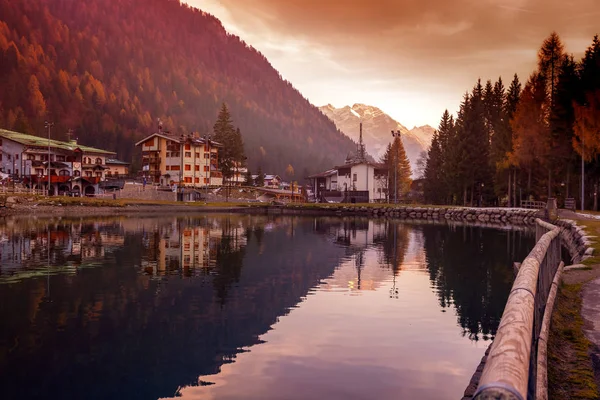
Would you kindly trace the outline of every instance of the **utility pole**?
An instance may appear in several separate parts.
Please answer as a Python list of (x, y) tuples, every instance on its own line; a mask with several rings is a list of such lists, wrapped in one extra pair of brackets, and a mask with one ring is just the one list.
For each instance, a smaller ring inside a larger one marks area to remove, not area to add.
[(582, 145), (581, 166), (581, 210), (583, 213), (584, 209), (584, 159), (584, 135), (582, 135)]
[(54, 123), (52, 122), (45, 121), (45, 127), (47, 128), (48, 132), (48, 166), (47, 170), (48, 176), (48, 196), (50, 196), (51, 180), (50, 168), (51, 166), (51, 144), (50, 146), (51, 129), (54, 125)]
[(399, 130), (395, 131), (392, 130), (391, 133), (394, 139), (392, 146), (396, 147), (395, 155), (394, 170), (394, 203), (397, 204), (397, 176), (398, 156), (398, 147), (400, 146), (395, 146), (395, 140), (396, 138), (400, 139), (401, 135), (401, 133)]

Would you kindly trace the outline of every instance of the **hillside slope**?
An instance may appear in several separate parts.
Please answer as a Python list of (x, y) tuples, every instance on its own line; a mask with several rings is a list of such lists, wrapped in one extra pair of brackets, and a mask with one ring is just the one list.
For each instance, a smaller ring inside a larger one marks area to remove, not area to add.
[(426, 125), (409, 130), (404, 126), (376, 107), (363, 104), (355, 104), (351, 107), (347, 106), (340, 108), (336, 108), (330, 104), (319, 108), (324, 115), (331, 119), (342, 132), (355, 141), (358, 141), (359, 133), (359, 123), (363, 122), (363, 138), (368, 152), (376, 159), (380, 159), (385, 152), (387, 146), (392, 140), (391, 131), (401, 131), (402, 141), (410, 161), (414, 177), (417, 166), (417, 162), (422, 152), (427, 150), (431, 144), (434, 128)]
[(228, 103), (235, 124), (241, 129), (250, 166), (254, 171), (260, 164), (265, 172), (283, 173), (289, 163), (295, 168), (297, 180), (305, 173), (321, 170), (341, 161), (356, 146), (272, 67), (264, 56), (235, 36), (229, 35), (216, 18), (173, 0), (122, 0), (100, 1), (68, 0), (34, 0), (22, 1), (0, 0), (0, 127), (43, 135), (43, 120), (55, 121), (55, 138), (65, 138), (67, 129), (73, 129), (81, 142), (88, 145), (105, 147), (118, 152), (121, 158), (128, 159), (138, 152), (132, 145), (135, 141), (155, 130), (157, 118), (162, 120), (166, 129), (176, 132), (211, 132), (221, 102)]

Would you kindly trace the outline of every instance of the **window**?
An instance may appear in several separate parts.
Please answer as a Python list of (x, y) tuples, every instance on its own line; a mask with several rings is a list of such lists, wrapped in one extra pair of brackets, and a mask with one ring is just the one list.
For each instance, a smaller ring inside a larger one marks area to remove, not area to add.
[(207, 172), (209, 171), (209, 166), (204, 166), (204, 171)]
[(99, 165), (103, 164), (102, 163), (102, 159), (100, 158), (96, 158), (95, 163)]
[(10, 154), (8, 154), (8, 160), (11, 161), (12, 159), (12, 155)]
[(56, 157), (56, 161), (59, 161), (64, 162), (65, 160), (65, 156), (63, 155), (57, 155)]
[(0, 146), (2, 146), (2, 139), (0, 139)]
[(356, 182), (357, 180), (357, 175), (355, 172), (353, 175), (353, 181)]
[(81, 174), (82, 173), (78, 170), (75, 170), (73, 174), (75, 177), (79, 177)]
[(37, 169), (36, 170), (35, 169), (36, 175), (43, 176), (44, 174), (44, 170), (42, 169)]
[(200, 158), (200, 153), (198, 152), (195, 153), (195, 158)]
[(195, 179), (195, 183), (200, 183), (200, 178), (196, 177)]
[(210, 154), (208, 153), (204, 153), (204, 157), (205, 159), (209, 159), (210, 158)]
[(171, 157), (180, 157), (180, 152), (172, 152), (171, 155)]
[(149, 147), (150, 147), (154, 146), (155, 142), (155, 138), (154, 138), (147, 140), (144, 144), (144, 146)]
[(180, 170), (180, 166), (176, 166), (174, 165), (172, 166), (171, 167), (171, 171), (178, 171)]
[(170, 170), (170, 166), (168, 164), (166, 167), (167, 172), (168, 171)]
[(86, 178), (87, 177), (92, 177), (92, 171), (85, 171)]
[(106, 175), (107, 177), (111, 177), (112, 175), (111, 171), (107, 171)]
[(30, 159), (31, 161), (35, 160), (35, 155), (31, 154), (30, 154), (27, 156), (29, 161)]
[(185, 157), (191, 158), (191, 152), (185, 152)]
[(195, 165), (195, 171), (200, 171), (200, 166), (199, 165)]
[(166, 157), (170, 157), (170, 155), (171, 157), (170, 152), (166, 152)]
[(204, 183), (207, 184), (209, 183), (209, 178), (204, 178)]
[(187, 164), (185, 166), (185, 171), (191, 171), (191, 165)]
[(68, 170), (61, 170), (60, 172), (59, 170), (59, 175), (62, 176), (70, 176), (70, 171)]
[(101, 178), (102, 176), (102, 172), (96, 172), (96, 177), (97, 177)]
[(190, 177), (185, 177), (185, 183), (192, 183), (192, 178)]
[(15, 160), (19, 160), (19, 155), (17, 154), (15, 154)]

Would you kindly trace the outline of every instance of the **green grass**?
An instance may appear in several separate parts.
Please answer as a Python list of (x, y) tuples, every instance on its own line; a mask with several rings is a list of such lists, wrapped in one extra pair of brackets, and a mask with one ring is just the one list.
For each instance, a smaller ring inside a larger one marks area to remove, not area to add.
[(558, 293), (553, 314), (548, 346), (548, 371), (549, 399), (597, 399), (600, 395), (595, 381), (592, 363), (589, 353), (590, 344), (583, 332), (584, 321), (581, 312), (582, 301), (581, 294), (582, 284), (567, 285), (561, 284)]

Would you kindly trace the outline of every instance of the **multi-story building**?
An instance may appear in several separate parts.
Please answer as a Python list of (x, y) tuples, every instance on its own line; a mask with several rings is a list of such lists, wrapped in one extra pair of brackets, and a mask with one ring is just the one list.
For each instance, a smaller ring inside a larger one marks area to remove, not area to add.
[(176, 135), (159, 130), (159, 132), (153, 134), (136, 143), (142, 150), (142, 170), (144, 175), (149, 183), (158, 184), (162, 186), (170, 186), (175, 185), (192, 187), (219, 186), (223, 183), (222, 173), (218, 168), (218, 159), (220, 144), (209, 139), (203, 138), (196, 134), (192, 135)]
[(99, 183), (105, 179), (107, 167), (106, 162), (107, 158), (114, 157), (117, 153), (78, 144), (76, 140), (66, 142), (0, 129), (0, 171), (23, 181), (25, 185), (32, 188), (49, 190), (50, 194), (61, 194), (67, 192), (73, 192), (88, 195), (98, 194)]
[(106, 173), (106, 178), (115, 177), (125, 177), (129, 175), (129, 171), (130, 163), (116, 159), (111, 158), (107, 158), (105, 163), (107, 168)]

